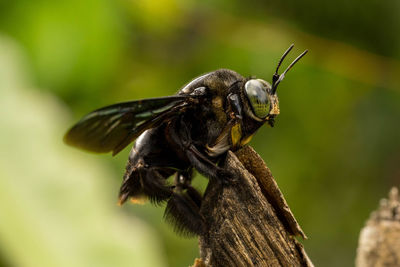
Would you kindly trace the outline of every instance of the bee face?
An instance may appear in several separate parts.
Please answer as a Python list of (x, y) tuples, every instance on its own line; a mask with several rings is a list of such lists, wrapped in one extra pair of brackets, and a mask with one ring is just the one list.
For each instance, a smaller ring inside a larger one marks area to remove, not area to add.
[(246, 82), (243, 89), (247, 99), (249, 108), (248, 107), (245, 109), (248, 115), (252, 118), (258, 121), (267, 121), (272, 126), (275, 118), (279, 113), (279, 103), (278, 98), (276, 94), (277, 87), (284, 78), (287, 72), (292, 68), (294, 64), (308, 52), (308, 50), (305, 51), (296, 58), (287, 68), (283, 73), (279, 75), (278, 72), (280, 66), (284, 59), (294, 46), (293, 43), (286, 51), (281, 58), (278, 64), (275, 72), (272, 78), (272, 85), (265, 81), (260, 79), (251, 79)]
[(273, 94), (271, 85), (267, 82), (263, 80), (259, 79), (250, 79), (245, 83), (244, 88), (244, 92), (248, 101), (250, 108), (250, 113), (251, 117), (254, 117), (259, 120), (266, 120), (269, 116), (273, 115), (275, 116), (279, 114), (279, 110), (278, 99), (275, 91)]

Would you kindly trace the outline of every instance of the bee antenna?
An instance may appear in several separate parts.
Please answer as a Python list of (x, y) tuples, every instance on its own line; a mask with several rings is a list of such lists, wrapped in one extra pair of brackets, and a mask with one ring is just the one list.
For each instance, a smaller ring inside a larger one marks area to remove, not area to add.
[(282, 74), (279, 75), (278, 72), (279, 68), (282, 63), (282, 62), (284, 59), (294, 46), (294, 44), (292, 44), (285, 52), (278, 63), (278, 65), (272, 79), (272, 94), (275, 94), (278, 84), (283, 80), (287, 72), (308, 52), (308, 50), (306, 50), (295, 59)]
[(278, 72), (281, 65), (284, 59), (287, 55), (292, 49), (294, 46), (294, 44), (291, 44), (289, 48), (286, 50), (282, 56), (279, 61), (275, 72), (273, 76), (273, 85), (279, 77)]

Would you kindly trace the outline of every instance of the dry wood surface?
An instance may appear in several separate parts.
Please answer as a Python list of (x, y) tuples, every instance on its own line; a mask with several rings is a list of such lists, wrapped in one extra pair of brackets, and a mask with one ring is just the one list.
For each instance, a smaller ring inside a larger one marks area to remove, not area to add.
[(234, 174), (234, 181), (224, 185), (219, 181), (211, 180), (206, 190), (200, 211), (206, 222), (207, 231), (199, 239), (201, 260), (196, 260), (196, 266), (313, 266), (300, 243), (296, 240), (295, 236), (306, 237), (295, 219), (269, 170), (262, 159), (251, 147), (248, 146), (234, 153), (229, 151), (223, 166)]

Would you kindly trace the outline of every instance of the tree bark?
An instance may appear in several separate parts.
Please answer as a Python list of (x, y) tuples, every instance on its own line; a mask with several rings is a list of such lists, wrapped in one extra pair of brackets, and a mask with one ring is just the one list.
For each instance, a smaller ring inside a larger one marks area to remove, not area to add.
[(223, 166), (234, 174), (234, 181), (225, 185), (216, 180), (210, 180), (204, 196), (202, 207), (200, 211), (206, 222), (207, 231), (201, 236), (199, 241), (202, 263), (196, 263), (209, 266), (313, 266), (300, 243), (295, 239), (295, 235), (306, 237), (295, 219), (269, 170), (259, 155), (250, 147), (246, 147), (234, 153), (229, 151)]
[(357, 252), (356, 265), (357, 267), (382, 266), (390, 267), (395, 266), (400, 266), (400, 206), (398, 189), (394, 187), (390, 191), (388, 199), (382, 199), (378, 210), (372, 213), (364, 228), (361, 231), (359, 240), (359, 244)]

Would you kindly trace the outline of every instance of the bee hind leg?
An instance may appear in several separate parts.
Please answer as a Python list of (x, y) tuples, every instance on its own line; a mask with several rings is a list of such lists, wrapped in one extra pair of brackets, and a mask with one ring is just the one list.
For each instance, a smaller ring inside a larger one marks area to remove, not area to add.
[(154, 204), (158, 204), (170, 198), (172, 194), (173, 186), (167, 185), (166, 180), (171, 174), (165, 174), (166, 171), (162, 168), (152, 167), (148, 167), (150, 168), (146, 168), (145, 174), (141, 176), (141, 180), (144, 194), (149, 197), (150, 201)]
[(167, 222), (173, 225), (176, 232), (181, 235), (188, 236), (199, 235), (204, 232), (205, 225), (204, 222), (204, 218), (200, 214), (201, 201), (202, 199), (201, 194), (193, 187), (190, 184), (192, 176), (192, 171), (188, 172), (178, 172), (175, 179), (175, 187), (172, 195), (167, 204), (164, 216)]
[(150, 167), (144, 163), (143, 159), (139, 159), (133, 168), (130, 168), (130, 171), (125, 174), (123, 182), (120, 189), (119, 198), (119, 203), (122, 204), (129, 198), (134, 199), (141, 199), (145, 197), (149, 199), (153, 203), (157, 204), (170, 198), (172, 194), (172, 186), (168, 186), (165, 181), (173, 172), (167, 169), (158, 167)]

